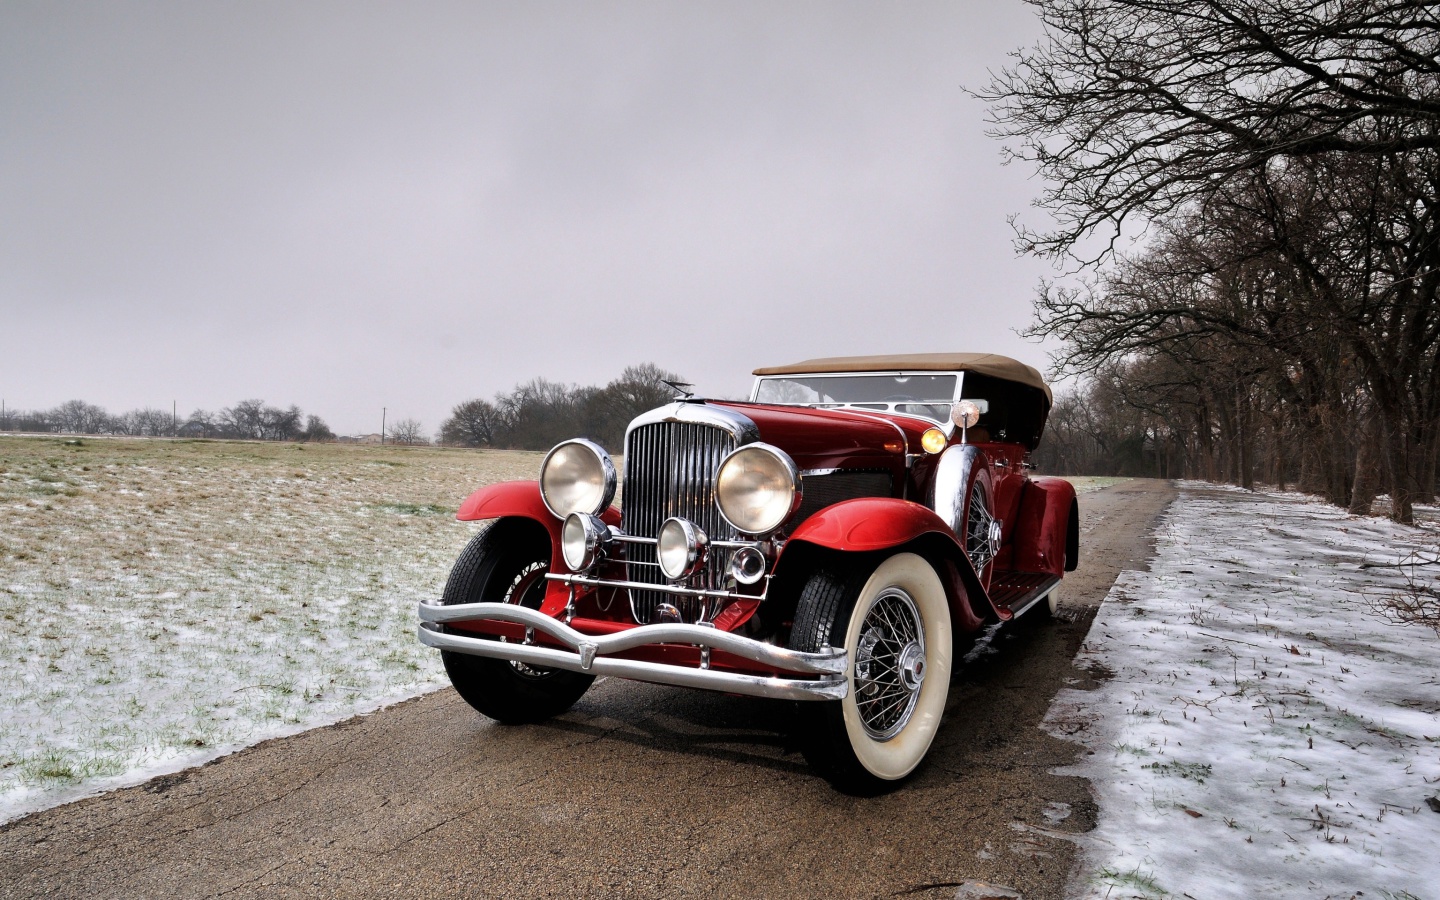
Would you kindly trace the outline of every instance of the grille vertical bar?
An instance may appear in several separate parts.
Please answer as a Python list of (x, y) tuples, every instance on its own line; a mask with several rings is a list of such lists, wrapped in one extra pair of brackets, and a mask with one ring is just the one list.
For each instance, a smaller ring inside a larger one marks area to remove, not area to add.
[[(663, 522), (672, 515), (686, 518), (700, 527), (711, 540), (735, 540), (738, 536), (719, 513), (714, 494), (715, 475), (723, 458), (737, 446), (735, 438), (722, 427), (686, 422), (660, 422), (636, 428), (629, 433), (626, 448), (622, 526), (628, 534), (654, 538)], [(678, 607), (685, 622), (700, 622), (712, 613), (701, 600), (642, 590), (631, 590), (631, 608), (637, 622), (648, 625), (659, 602), (670, 602)], [(633, 581), (652, 584), (667, 583), (657, 564), (654, 545), (628, 544), (627, 549), (627, 577)], [(722, 589), (731, 553), (712, 549), (704, 570), (689, 583), (693, 588)]]

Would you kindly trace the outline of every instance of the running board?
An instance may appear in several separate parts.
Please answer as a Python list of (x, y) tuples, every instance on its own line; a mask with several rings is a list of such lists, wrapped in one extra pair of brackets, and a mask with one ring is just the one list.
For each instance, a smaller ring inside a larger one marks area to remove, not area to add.
[(1047, 599), (1052, 592), (1059, 586), (1061, 579), (1056, 575), (1037, 573), (1005, 573), (992, 581), (990, 595), (996, 606), (1010, 611), (1014, 617), (1022, 615), (1038, 603)]

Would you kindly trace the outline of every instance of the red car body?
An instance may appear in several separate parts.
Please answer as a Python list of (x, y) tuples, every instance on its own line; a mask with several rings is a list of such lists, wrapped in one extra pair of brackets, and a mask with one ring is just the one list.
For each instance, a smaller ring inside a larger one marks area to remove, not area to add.
[[(636, 505), (658, 505), (648, 521), (689, 516), (729, 535), (697, 539), (701, 568), (685, 578), (656, 577), (662, 538), (632, 532), (622, 504), (591, 510), (574, 523), (553, 511), (536, 480), (494, 485), (475, 491), (458, 510), (461, 521), (497, 520), (517, 536), (510, 541), (478, 538), (472, 560), (462, 557), (441, 604), (421, 604), (422, 640), (443, 650), (455, 685), (478, 709), (503, 720), (526, 720), (527, 689), (545, 686), (543, 674), (563, 670), (583, 678), (602, 671), (638, 679), (803, 701), (800, 707), (830, 708), (829, 743), (848, 740), (848, 747), (807, 753), (839, 787), (863, 793), (885, 788), (907, 776), (920, 758), (889, 759), (905, 742), (927, 744), (939, 720), (926, 724), (921, 713), (941, 688), (925, 686), (925, 673), (951, 668), (937, 648), (1033, 608), (1053, 609), (1055, 587), (1079, 557), (1075, 490), (1063, 479), (1029, 477), (1026, 459), (1042, 433), (1050, 395), (1034, 369), (992, 355), (953, 355), (825, 360), (774, 370), (793, 378), (888, 378), (903, 386), (918, 372), (954, 374), (957, 395), (976, 383), (994, 399), (954, 400), (986, 405), (978, 423), (938, 422), (939, 399), (927, 406), (893, 398), (873, 403), (761, 403), (685, 399), (636, 419), (627, 438), (627, 493)], [(782, 525), (760, 535), (732, 533), (714, 463), (748, 446), (765, 447), (794, 466), (794, 504)], [(474, 579), (497, 569), (523, 531), (533, 559), (508, 587), (476, 588)], [(566, 527), (578, 534), (583, 525), (600, 535), (600, 556), (580, 571), (566, 564)], [(864, 715), (865, 691), (876, 695), (875, 678), (911, 708), (896, 732), (888, 714)], [(504, 661), (520, 676), (509, 688), (510, 669), (458, 675), (463, 666), (480, 666), (458, 653)], [(741, 552), (763, 557), (764, 575), (747, 585), (734, 567)], [(684, 441), (714, 442), (715, 435), (735, 439), (716, 450), (694, 451)], [(943, 611), (928, 599), (929, 568), (943, 591)], [(911, 573), (876, 589), (876, 570)], [(517, 598), (517, 586), (544, 567), (544, 578)], [(508, 704), (492, 699), (512, 687), (523, 699)], [(709, 557), (730, 556), (730, 570)], [(860, 622), (861, 606), (874, 614)]]

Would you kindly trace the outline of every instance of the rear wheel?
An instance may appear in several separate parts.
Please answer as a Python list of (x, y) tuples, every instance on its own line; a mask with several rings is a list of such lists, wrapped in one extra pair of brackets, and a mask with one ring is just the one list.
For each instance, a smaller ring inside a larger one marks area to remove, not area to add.
[[(441, 599), (443, 605), (483, 602), (513, 603), (538, 610), (545, 595), (545, 576), (550, 564), (550, 538), (541, 526), (526, 520), (502, 520), (476, 536), (465, 547), (452, 570)], [(594, 676), (442, 650), (442, 662), (457, 693), (478, 712), (505, 724), (517, 724), (544, 720), (567, 710), (582, 696), (594, 680)]]
[(963, 542), (966, 554), (970, 560), (984, 588), (989, 590), (994, 558), (1001, 548), (1002, 524), (993, 514), (993, 478), (987, 468), (977, 465), (972, 471), (966, 489), (964, 508), (964, 529)]
[(924, 758), (939, 727), (948, 693), (953, 651), (950, 616), (943, 586), (931, 565), (919, 555), (898, 552), (875, 566), (842, 573), (824, 569), (813, 575), (800, 596), (790, 646), (812, 652), (827, 645), (845, 648), (849, 662), (845, 700), (800, 703), (802, 749), (808, 761), (841, 791), (869, 796), (887, 791), (911, 774)]

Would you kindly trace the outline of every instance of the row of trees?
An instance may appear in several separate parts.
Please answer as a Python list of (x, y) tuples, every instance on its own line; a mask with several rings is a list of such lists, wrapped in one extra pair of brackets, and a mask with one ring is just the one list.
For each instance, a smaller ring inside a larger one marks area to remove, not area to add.
[(460, 446), (546, 450), (564, 439), (585, 436), (614, 452), (621, 452), (626, 425), (638, 414), (670, 401), (677, 392), (664, 382), (682, 383), (681, 377), (650, 363), (627, 367), (617, 378), (603, 387), (566, 385), (537, 377), (489, 400), (474, 399), (459, 403), (441, 426), (440, 442)]
[[(664, 404), (675, 396), (675, 390), (664, 382), (682, 383), (679, 376), (648, 363), (626, 368), (620, 376), (603, 387), (565, 385), (539, 377), (496, 395), (493, 401), (474, 399), (456, 405), (440, 429), (439, 442), (456, 446), (525, 449), (546, 449), (570, 437), (588, 437), (617, 452), (621, 447), (626, 426), (639, 413)], [(198, 409), (182, 420), (172, 412), (148, 407), (113, 416), (102, 407), (74, 399), (49, 410), (30, 411), (0, 410), (0, 431), (151, 436), (179, 436), (283, 441), (331, 441), (337, 438), (320, 416), (303, 414), (297, 406), (270, 407), (261, 400), (245, 400), (215, 412)], [(409, 418), (389, 423), (385, 440), (403, 444), (425, 444), (430, 442), (420, 421)]]
[(1320, 493), (1336, 504), (1366, 509), (1379, 490), (1390, 494), (1394, 519), (1409, 523), (1414, 503), (1434, 498), (1440, 449), (1440, 40), (1437, 5), (1396, 0), (1032, 0), (1046, 25), (1047, 41), (1023, 53), (979, 95), (991, 102), (994, 127), (1013, 157), (1032, 163), (1050, 184), (1039, 204), (1054, 218), (1051, 231), (1018, 230), (1022, 249), (1070, 264), (1067, 276), (1041, 287), (1031, 336), (1063, 339), (1057, 371), (1090, 378), (1087, 388), (1057, 404), (1047, 437), (1053, 465), (1223, 479), (1248, 487), (1258, 478)]
[(149, 436), (180, 436), (266, 440), (331, 441), (336, 437), (319, 415), (305, 415), (294, 404), (287, 408), (268, 406), (261, 400), (245, 400), (215, 412), (198, 409), (182, 420), (171, 411), (152, 408), (138, 409), (114, 416), (102, 407), (73, 399), (50, 410), (30, 411), (8, 410), (0, 414), (0, 431)]

